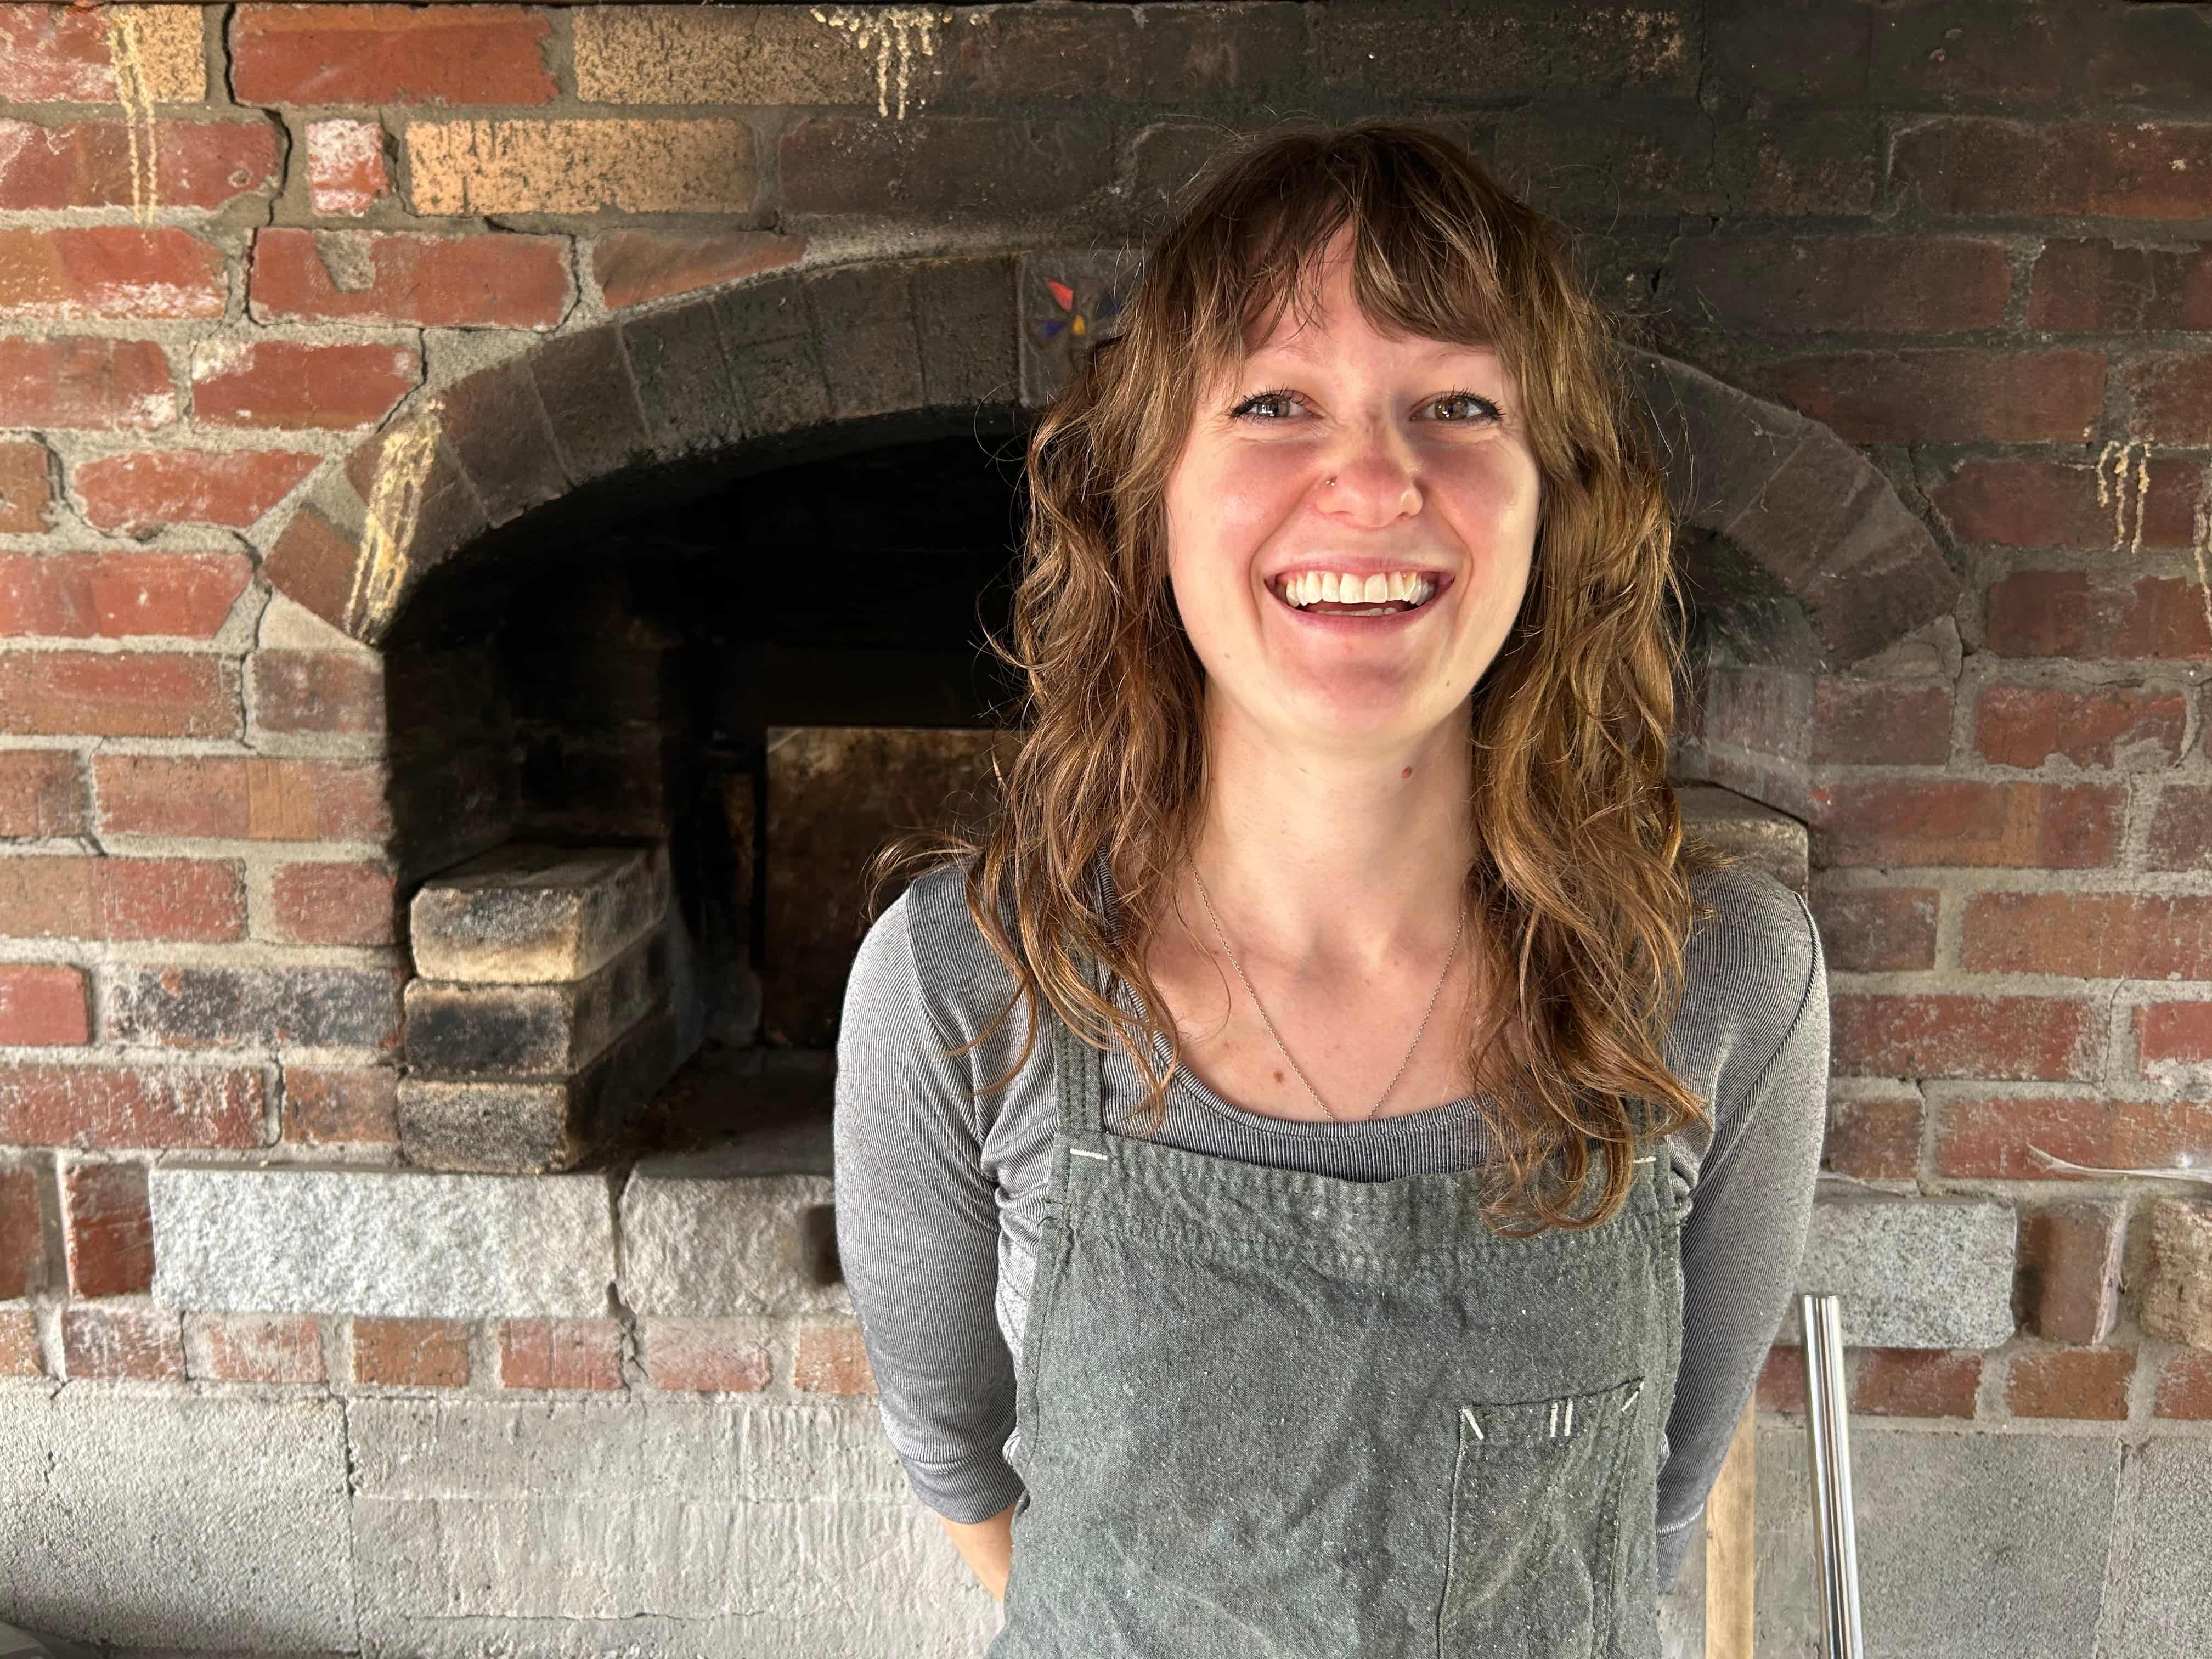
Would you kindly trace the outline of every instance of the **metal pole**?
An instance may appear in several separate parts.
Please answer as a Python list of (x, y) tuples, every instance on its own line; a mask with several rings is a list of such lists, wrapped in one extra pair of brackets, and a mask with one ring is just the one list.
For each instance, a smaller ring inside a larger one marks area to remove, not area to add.
[(1824, 1627), (1821, 1651), (1826, 1659), (1863, 1659), (1863, 1634), (1859, 1603), (1849, 1449), (1847, 1396), (1838, 1298), (1834, 1294), (1804, 1292), (1798, 1298), (1807, 1366), (1808, 1418), (1815, 1534)]

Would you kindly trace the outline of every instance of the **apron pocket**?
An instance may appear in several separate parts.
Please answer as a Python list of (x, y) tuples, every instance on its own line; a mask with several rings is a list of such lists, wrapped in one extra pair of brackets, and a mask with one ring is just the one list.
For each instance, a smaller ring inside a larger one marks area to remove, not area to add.
[(1460, 1412), (1444, 1587), (1438, 1623), (1438, 1659), (1598, 1659), (1608, 1650), (1616, 1594), (1614, 1558), (1620, 1491), (1644, 1379), (1636, 1377), (1603, 1389), (1530, 1401), (1466, 1402)]

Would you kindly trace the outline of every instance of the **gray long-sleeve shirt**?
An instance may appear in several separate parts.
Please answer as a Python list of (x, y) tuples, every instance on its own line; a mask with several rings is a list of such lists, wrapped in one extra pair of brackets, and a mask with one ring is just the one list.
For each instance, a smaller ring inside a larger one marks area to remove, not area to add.
[[(843, 1273), (861, 1328), (888, 1437), (920, 1501), (954, 1522), (975, 1522), (1006, 1509), (1022, 1489), (1006, 1453), (1015, 1443), (1014, 1391), (1057, 1115), (1050, 1048), (1042, 1030), (1024, 1067), (997, 1093), (977, 1094), (1013, 1064), (1027, 1022), (1019, 1005), (990, 1040), (954, 1060), (941, 1052), (975, 1036), (1014, 986), (966, 911), (959, 867), (946, 865), (918, 876), (866, 932), (849, 974), (837, 1047), (834, 1124), (836, 1228)], [(1683, 1343), (1657, 1490), (1659, 1582), (1668, 1587), (1786, 1306), (1805, 1240), (1825, 1125), (1830, 1030), (1825, 957), (1810, 911), (1796, 892), (1764, 872), (1742, 866), (1693, 876), (1693, 891), (1717, 911), (1689, 937), (1684, 994), (1663, 1051), (1668, 1065), (1713, 1108), (1714, 1127), (1670, 1139), (1674, 1189), (1682, 1200)], [(1245, 1111), (1178, 1070), (1158, 1140), (1206, 1154), (1366, 1182), (1473, 1167), (1488, 1157), (1487, 1139), (1471, 1097), (1420, 1112), (1368, 1121), (1292, 1121)], [(1143, 1095), (1136, 1066), (1117, 1047), (1103, 1055), (1103, 1106), (1109, 1127), (1125, 1119)], [(1133, 988), (1115, 979), (1116, 1000), (1133, 1013), (1142, 1006)], [(1096, 867), (1110, 916), (1113, 889), (1102, 859)], [(1155, 1066), (1167, 1066), (1167, 1042), (1155, 1038)]]

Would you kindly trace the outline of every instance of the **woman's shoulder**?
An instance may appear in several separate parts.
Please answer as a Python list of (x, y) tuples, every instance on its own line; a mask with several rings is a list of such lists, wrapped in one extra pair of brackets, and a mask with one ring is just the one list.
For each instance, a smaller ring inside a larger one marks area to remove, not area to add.
[[(1691, 890), (1711, 912), (1696, 921), (1686, 945), (1682, 995), (1668, 1040), (1668, 1064), (1711, 1102), (1723, 1124), (1744, 1110), (1785, 1053), (1825, 1051), (1827, 1042), (1827, 989), (1823, 951), (1810, 908), (1793, 887), (1753, 865), (1692, 872)], [(1825, 1101), (1808, 1097), (1804, 1111), (1825, 1115)]]
[(973, 1032), (975, 1018), (987, 998), (994, 1010), (1012, 984), (1002, 962), (988, 945), (968, 906), (966, 885), (973, 857), (950, 857), (918, 872), (870, 927), (871, 939), (880, 930), (896, 930), (913, 976), (911, 988), (946, 1030)]
[(1822, 956), (1816, 925), (1804, 897), (1774, 874), (1753, 864), (1741, 864), (1694, 871), (1688, 877), (1692, 895), (1711, 911), (1696, 921), (1685, 946), (1690, 981), (1729, 1000), (1764, 1001), (1787, 994), (1793, 1004), (1801, 999)]

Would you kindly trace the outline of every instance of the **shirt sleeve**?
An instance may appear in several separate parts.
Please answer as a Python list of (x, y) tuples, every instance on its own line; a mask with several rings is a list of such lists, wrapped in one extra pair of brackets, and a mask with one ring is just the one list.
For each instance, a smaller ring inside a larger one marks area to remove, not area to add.
[(1658, 1480), (1657, 1566), (1662, 1590), (1672, 1586), (1690, 1538), (1788, 1305), (1806, 1242), (1826, 1124), (1831, 1034), (1826, 963), (1816, 924), (1802, 896), (1792, 893), (1802, 918), (1802, 943), (1784, 958), (1810, 964), (1802, 981), (1789, 975), (1796, 1011), (1749, 1091), (1717, 1121), (1713, 1141), (1702, 1162), (1682, 1231), (1683, 1346), (1676, 1393), (1668, 1426), (1668, 1455)]
[(833, 1094), (834, 1218), (840, 1261), (877, 1387), (881, 1421), (914, 1492), (926, 1506), (958, 1522), (981, 1522), (1009, 1507), (1023, 1486), (1000, 1450), (1014, 1425), (1012, 1360), (995, 1322), (998, 1229), (994, 1183), (981, 1166), (979, 1131), (961, 1060), (948, 1060), (919, 981), (909, 929), (909, 894), (902, 893), (872, 925), (858, 950), (845, 991)]

